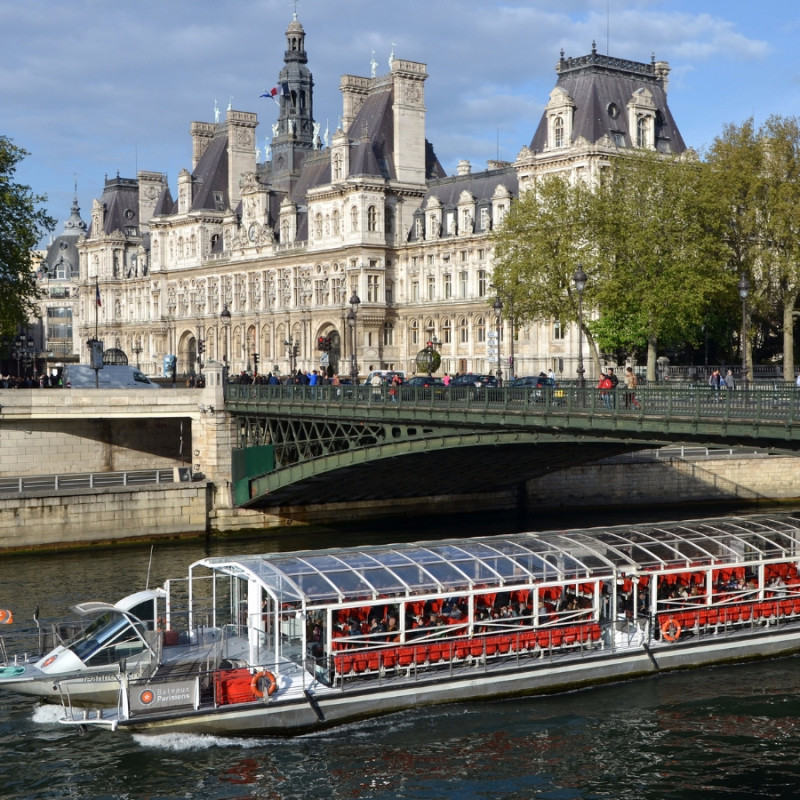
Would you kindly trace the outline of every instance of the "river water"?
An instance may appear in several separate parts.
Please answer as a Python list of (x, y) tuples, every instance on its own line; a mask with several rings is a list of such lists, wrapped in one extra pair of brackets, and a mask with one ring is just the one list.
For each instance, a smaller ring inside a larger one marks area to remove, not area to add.
[[(454, 705), (397, 714), (292, 739), (240, 739), (181, 735), (146, 736), (92, 731), (82, 735), (56, 724), (57, 709), (16, 695), (0, 695), (0, 798), (6, 800), (207, 798), (211, 800), (344, 798), (458, 800), (614, 798), (691, 799), (797, 798), (800, 794), (800, 658), (786, 659), (673, 674), (549, 697)], [(16, 623), (26, 624), (37, 603), (42, 617), (63, 617), (71, 604), (86, 599), (115, 599), (143, 587), (149, 576), (151, 586), (186, 573), (188, 563), (205, 555), (282, 550), (463, 535), (598, 524), (596, 518), (537, 517), (523, 522), (496, 516), (463, 520), (405, 520), (405, 524), (298, 533), (290, 537), (155, 546), (151, 565), (149, 547), (0, 558), (0, 608), (13, 608)], [(610, 514), (601, 522), (623, 521)]]

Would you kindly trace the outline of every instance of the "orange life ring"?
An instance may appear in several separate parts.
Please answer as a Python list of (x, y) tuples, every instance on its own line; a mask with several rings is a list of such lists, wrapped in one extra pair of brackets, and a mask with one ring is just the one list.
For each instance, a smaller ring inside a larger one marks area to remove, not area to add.
[(251, 689), (254, 695), (260, 698), (264, 697), (264, 692), (260, 686), (260, 682), (262, 679), (267, 681), (267, 685), (266, 694), (269, 696), (273, 695), (277, 690), (277, 682), (275, 676), (270, 672), (264, 669), (263, 671), (255, 673), (251, 681)]
[(11, 611), (4, 609), (0, 609), (0, 624), (9, 624), (13, 623), (13, 615)]
[(682, 625), (674, 617), (670, 617), (662, 622), (661, 627), (662, 637), (669, 642), (675, 642), (679, 638), (682, 631)]

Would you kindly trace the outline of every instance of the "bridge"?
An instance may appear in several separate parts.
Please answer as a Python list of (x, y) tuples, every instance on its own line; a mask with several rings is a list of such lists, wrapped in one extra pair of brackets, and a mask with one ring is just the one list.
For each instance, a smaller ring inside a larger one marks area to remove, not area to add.
[(229, 385), (225, 385), (225, 409), (234, 419), (238, 444), (233, 463), (234, 504), (261, 509), (273, 505), (344, 502), (376, 498), (392, 498), (522, 490), (526, 482), (549, 472), (629, 452), (679, 442), (732, 445), (747, 444), (759, 448), (788, 451), (800, 450), (800, 393), (791, 387), (729, 391), (686, 385), (636, 389), (635, 397), (620, 388), (614, 392), (573, 386), (553, 390), (529, 388), (404, 388), (391, 397), (385, 387), (355, 386)]

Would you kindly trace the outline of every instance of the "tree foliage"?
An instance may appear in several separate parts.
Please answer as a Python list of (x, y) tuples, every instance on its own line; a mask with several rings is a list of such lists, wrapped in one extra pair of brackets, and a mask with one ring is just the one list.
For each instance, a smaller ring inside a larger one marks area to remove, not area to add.
[(609, 353), (648, 354), (648, 374), (654, 378), (657, 342), (700, 341), (705, 310), (719, 288), (716, 273), (721, 262), (721, 251), (703, 222), (708, 199), (702, 190), (704, 168), (698, 161), (667, 160), (654, 154), (646, 153), (617, 158), (591, 186), (580, 180), (573, 182), (566, 176), (550, 176), (540, 179), (512, 209), (496, 236), (494, 283), (502, 297), (513, 299), (515, 317), (522, 321), (540, 319), (577, 320), (578, 304), (572, 277), (579, 262), (590, 277), (584, 296), (586, 307), (595, 309), (594, 319), (585, 326), (590, 341)]
[(32, 262), (32, 253), (42, 237), (54, 227), (54, 221), (43, 209), (36, 207), (46, 199), (33, 194), (30, 188), (13, 181), (18, 163), (28, 154), (5, 136), (0, 136), (0, 335), (11, 334), (35, 312), (38, 293)]

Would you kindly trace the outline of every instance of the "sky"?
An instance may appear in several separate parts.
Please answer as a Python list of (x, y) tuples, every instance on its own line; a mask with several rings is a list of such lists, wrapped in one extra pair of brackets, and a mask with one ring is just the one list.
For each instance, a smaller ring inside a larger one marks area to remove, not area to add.
[(190, 122), (214, 120), (214, 106), (258, 114), (258, 143), (263, 156), (279, 107), (259, 95), (274, 86), (283, 63), (286, 29), (295, 12), (305, 30), (308, 65), (314, 77), (314, 118), (333, 135), (341, 117), (340, 75), (370, 76), (373, 58), (379, 75), (389, 72), (389, 56), (426, 63), (426, 133), (448, 175), (462, 158), (479, 171), (490, 158), (513, 161), (522, 147), (529, 144), (556, 80), (555, 67), (562, 49), (567, 57), (589, 54), (594, 40), (599, 53), (641, 62), (666, 61), (670, 64), (668, 102), (686, 144), (701, 152), (730, 124), (740, 124), (753, 116), (757, 125), (771, 115), (800, 116), (800, 2), (789, 0), (387, 0), (85, 0), (7, 0), (0, 5), (0, 133), (30, 153), (19, 165), (14, 180), (47, 197), (44, 208), (58, 220), (56, 234), (68, 217), (76, 186), (83, 219), (89, 222), (92, 200), (101, 195), (105, 177), (135, 178), (138, 169), (165, 173), (175, 197), (177, 173), (191, 166)]

